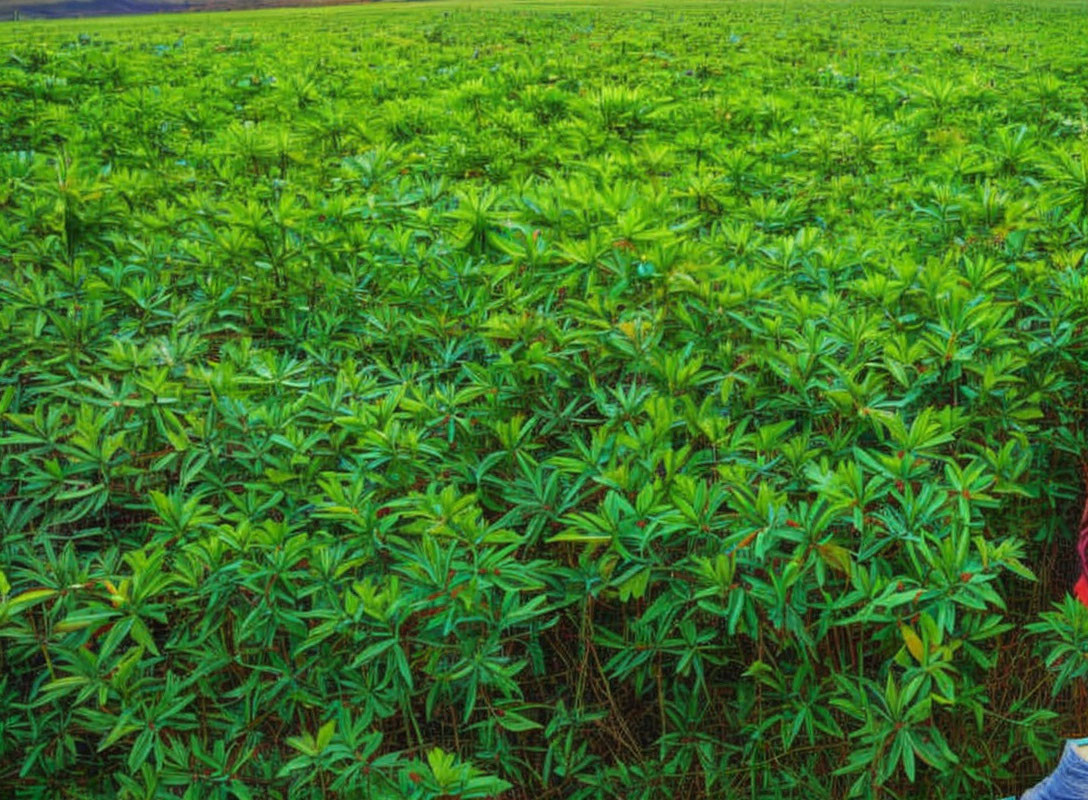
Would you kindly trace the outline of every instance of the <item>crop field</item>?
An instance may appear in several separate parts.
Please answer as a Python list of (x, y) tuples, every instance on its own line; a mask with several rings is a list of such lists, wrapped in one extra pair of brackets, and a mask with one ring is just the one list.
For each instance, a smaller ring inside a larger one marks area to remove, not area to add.
[(1088, 20), (1083, 3), (781, 2), (588, 4), (487, 0), (0, 24), (0, 799), (688, 800), (994, 798), (1028, 789), (1056, 765), (1063, 737), (1088, 734), (1088, 609), (1068, 594), (1081, 566), (1073, 546), (1088, 461)]

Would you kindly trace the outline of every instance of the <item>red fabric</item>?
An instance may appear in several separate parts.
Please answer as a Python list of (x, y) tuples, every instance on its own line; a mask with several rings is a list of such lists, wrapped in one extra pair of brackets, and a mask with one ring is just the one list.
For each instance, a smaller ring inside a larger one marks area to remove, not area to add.
[(1074, 594), (1084, 605), (1088, 606), (1088, 578), (1082, 573), (1074, 588)]
[[(1081, 573), (1079, 579), (1074, 587), (1074, 594), (1084, 605), (1088, 606), (1088, 499), (1086, 499), (1080, 523), (1077, 546), (1077, 554), (1081, 567)], [(1088, 486), (1088, 464), (1083, 467), (1086, 486)]]

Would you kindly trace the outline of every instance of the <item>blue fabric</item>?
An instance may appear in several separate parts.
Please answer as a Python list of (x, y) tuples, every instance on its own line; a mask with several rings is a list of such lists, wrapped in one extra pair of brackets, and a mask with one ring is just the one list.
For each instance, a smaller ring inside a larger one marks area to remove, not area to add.
[(1088, 740), (1067, 740), (1058, 768), (1040, 783), (1022, 795), (1020, 800), (1088, 800), (1088, 762), (1080, 756), (1075, 748), (1078, 745), (1088, 743)]

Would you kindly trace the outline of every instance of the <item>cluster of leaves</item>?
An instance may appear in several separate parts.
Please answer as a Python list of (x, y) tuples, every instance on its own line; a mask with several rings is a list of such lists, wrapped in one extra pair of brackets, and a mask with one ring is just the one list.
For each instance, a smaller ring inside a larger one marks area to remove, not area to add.
[(384, 7), (6, 26), (0, 33), (0, 795), (108, 798), (838, 797), (983, 796), (1040, 771), (1076, 720), (1049, 707), (1080, 698), (1088, 668), (1088, 610), (1061, 597), (1075, 568), (1067, 528), (1081, 500), (1088, 320), (1088, 125), (1078, 7), (760, 6), (719, 7)]

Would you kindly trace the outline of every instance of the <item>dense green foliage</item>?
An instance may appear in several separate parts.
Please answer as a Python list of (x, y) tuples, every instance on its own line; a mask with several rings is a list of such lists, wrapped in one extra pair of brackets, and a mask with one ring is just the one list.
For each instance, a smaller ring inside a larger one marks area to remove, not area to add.
[(985, 797), (1048, 771), (1059, 735), (1085, 732), (1088, 611), (1064, 596), (1074, 572), (1069, 524), (1079, 511), (1088, 334), (1088, 117), (1081, 7), (737, 4), (719, 7), (410, 6), (0, 27), (0, 797), (10, 798), (696, 798)]

